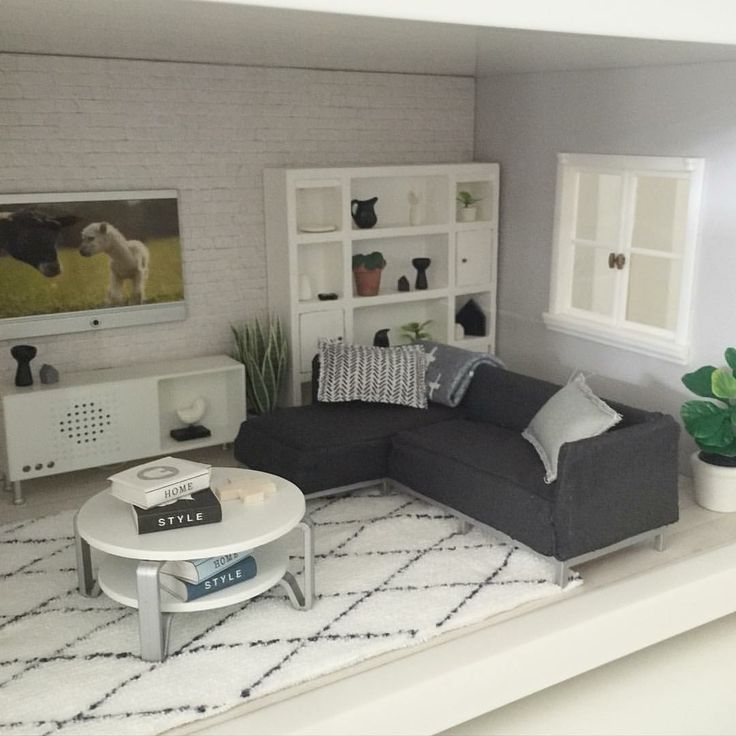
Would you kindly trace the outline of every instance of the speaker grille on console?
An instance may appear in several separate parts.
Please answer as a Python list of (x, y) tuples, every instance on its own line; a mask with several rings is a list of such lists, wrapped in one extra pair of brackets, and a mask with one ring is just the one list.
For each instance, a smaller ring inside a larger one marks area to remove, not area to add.
[(57, 448), (66, 457), (92, 457), (118, 451), (120, 447), (120, 440), (118, 416), (119, 397), (116, 391), (104, 390), (85, 392), (84, 397), (59, 402), (55, 408)]

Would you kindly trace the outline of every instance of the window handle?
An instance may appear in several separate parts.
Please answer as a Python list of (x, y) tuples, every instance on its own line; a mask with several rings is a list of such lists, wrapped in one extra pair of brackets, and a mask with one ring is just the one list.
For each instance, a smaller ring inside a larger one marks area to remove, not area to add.
[(616, 268), (619, 270), (623, 269), (626, 263), (626, 256), (622, 253), (617, 254), (613, 252), (609, 254), (608, 261), (608, 265), (610, 269)]

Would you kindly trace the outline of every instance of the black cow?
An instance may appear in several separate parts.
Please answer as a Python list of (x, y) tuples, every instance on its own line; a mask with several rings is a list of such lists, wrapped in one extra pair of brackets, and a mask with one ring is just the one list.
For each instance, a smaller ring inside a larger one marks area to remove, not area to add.
[(61, 229), (70, 226), (80, 220), (74, 215), (51, 216), (35, 211), (25, 210), (14, 212), (0, 212), (0, 248), (6, 251), (10, 256), (35, 268), (45, 277), (53, 277), (61, 274), (61, 266), (56, 248)]

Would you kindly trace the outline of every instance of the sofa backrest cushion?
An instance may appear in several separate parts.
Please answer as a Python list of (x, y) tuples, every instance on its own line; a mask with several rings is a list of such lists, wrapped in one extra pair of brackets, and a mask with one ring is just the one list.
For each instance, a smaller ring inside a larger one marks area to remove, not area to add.
[(465, 409), (469, 418), (492, 423), (496, 425), (521, 432), (525, 429), (540, 408), (560, 387), (554, 384), (493, 366), (479, 365), (461, 404)]
[[(468, 418), (492, 423), (496, 425), (521, 432), (526, 428), (539, 409), (560, 389), (559, 385), (489, 365), (481, 365), (476, 370), (472, 381), (461, 404)], [(656, 414), (605, 399), (606, 403), (624, 418), (610, 431), (615, 431), (620, 428), (650, 420)]]

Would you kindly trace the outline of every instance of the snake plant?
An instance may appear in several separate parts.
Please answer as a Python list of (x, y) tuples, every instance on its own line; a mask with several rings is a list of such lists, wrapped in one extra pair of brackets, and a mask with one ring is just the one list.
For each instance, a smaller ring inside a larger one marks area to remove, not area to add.
[(234, 341), (233, 357), (244, 364), (246, 377), (246, 399), (249, 410), (259, 414), (264, 414), (273, 410), (277, 403), (280, 387), (286, 370), (288, 349), (285, 333), (278, 317), (272, 316), (264, 325), (257, 318), (237, 326), (231, 325)]

